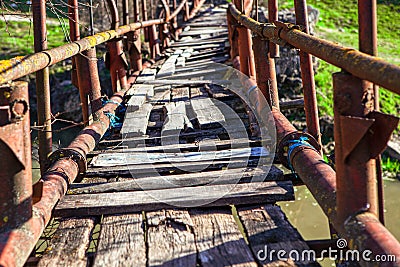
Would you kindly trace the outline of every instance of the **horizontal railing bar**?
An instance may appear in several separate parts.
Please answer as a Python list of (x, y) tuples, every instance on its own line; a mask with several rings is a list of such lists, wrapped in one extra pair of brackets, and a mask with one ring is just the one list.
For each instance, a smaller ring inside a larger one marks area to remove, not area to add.
[(387, 89), (395, 93), (400, 94), (400, 67), (373, 56), (363, 53), (355, 49), (342, 46), (334, 43), (305, 33), (299, 30), (295, 27), (290, 27), (289, 24), (279, 23), (272, 24), (270, 23), (264, 24), (256, 21), (241, 13), (234, 5), (230, 4), (229, 8), (232, 15), (243, 25), (261, 36), (281, 45), (287, 43), (294, 47), (319, 58), (348, 72), (361, 79), (370, 81)]
[(166, 19), (157, 19), (132, 23), (128, 25), (124, 25), (119, 27), (115, 30), (104, 31), (58, 47), (37, 53), (22, 57), (16, 57), (9, 60), (0, 61), (0, 84), (2, 84), (22, 77), (35, 72), (64, 60), (80, 53), (93, 47), (123, 35), (129, 32), (154, 25), (157, 25), (167, 23), (176, 16), (177, 16), (184, 6), (185, 0), (183, 0), (174, 12)]

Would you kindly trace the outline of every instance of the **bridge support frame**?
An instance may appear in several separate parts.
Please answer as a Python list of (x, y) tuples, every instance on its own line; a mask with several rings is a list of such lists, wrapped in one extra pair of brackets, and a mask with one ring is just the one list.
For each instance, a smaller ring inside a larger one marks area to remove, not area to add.
[(1, 188), (0, 193), (0, 233), (4, 231), (22, 224), (28, 220), (32, 215), (32, 175), (30, 127), (29, 105), (28, 82), (17, 81), (8, 85), (2, 86), (1, 91), (5, 92), (0, 95), (0, 181)]
[[(49, 67), (46, 67), (36, 72), (36, 83), (38, 127), (42, 128), (38, 131), (39, 149), (40, 172), (43, 174), (47, 167), (48, 162), (47, 158), (52, 151), (52, 134), (50, 92)], [(34, 32), (34, 44), (35, 52), (40, 52), (45, 50), (48, 48), (47, 41), (46, 14), (46, 0), (32, 0), (32, 8)]]

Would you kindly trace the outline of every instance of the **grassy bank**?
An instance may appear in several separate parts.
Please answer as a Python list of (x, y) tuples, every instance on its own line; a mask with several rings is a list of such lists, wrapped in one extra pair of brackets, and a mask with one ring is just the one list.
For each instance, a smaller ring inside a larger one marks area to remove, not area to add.
[[(357, 1), (313, 0), (309, 0), (308, 4), (316, 8), (320, 11), (320, 15), (319, 20), (316, 26), (316, 35), (348, 47), (358, 48), (358, 22)], [(400, 31), (400, 24), (393, 22), (400, 20), (400, 0), (378, 0), (377, 10), (378, 18), (378, 55), (387, 61), (394, 64), (400, 65), (400, 50), (398, 47), (398, 34)], [(324, 62), (321, 62), (315, 78), (317, 87), (318, 99), (321, 114), (333, 115), (332, 86), (331, 74), (339, 69)], [(391, 93), (385, 89), (381, 89), (380, 94), (382, 112), (398, 115), (400, 114), (400, 96)], [(280, 8), (293, 8), (293, 1), (280, 1)]]
[[(33, 53), (33, 45), (34, 41), (33, 32), (33, 24), (29, 21), (15, 21), (9, 18), (0, 18), (0, 47), (1, 51), (0, 55), (0, 59), (8, 59), (15, 56), (28, 54)], [(64, 32), (62, 27), (60, 27), (60, 22), (55, 19), (47, 19), (51, 23), (47, 23), (48, 39), (49, 48), (56, 47), (66, 43)]]

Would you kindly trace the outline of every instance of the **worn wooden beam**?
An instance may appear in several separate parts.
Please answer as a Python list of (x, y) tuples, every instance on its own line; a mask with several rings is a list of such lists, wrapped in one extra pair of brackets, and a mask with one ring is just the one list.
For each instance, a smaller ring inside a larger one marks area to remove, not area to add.
[(169, 266), (173, 267), (178, 266), (182, 266), (195, 267), (197, 262), (197, 255), (194, 237), (191, 229), (192, 225), (191, 219), (187, 211), (171, 210), (161, 210), (163, 211), (149, 212), (146, 213), (147, 231), (148, 266)]
[(145, 236), (143, 222), (143, 217), (141, 213), (135, 213), (133, 214), (117, 215), (105, 216), (101, 223), (101, 228), (96, 252), (93, 264), (94, 267), (107, 266), (146, 266), (146, 253)]
[(193, 230), (195, 238), (199, 261), (202, 267), (225, 266), (249, 266), (254, 267), (258, 266), (254, 258), (250, 249), (246, 243), (229, 208), (221, 208), (217, 209), (197, 209), (189, 211), (193, 224)]
[[(259, 255), (255, 258), (261, 266), (318, 266), (320, 265), (312, 260), (306, 260), (293, 261), (292, 259), (286, 260), (278, 260), (278, 256), (277, 253), (268, 253), (273, 250), (277, 251), (284, 250), (288, 259), (290, 251), (297, 251), (301, 257), (303, 251), (310, 249), (297, 230), (292, 226), (279, 206), (271, 205), (262, 205), (264, 206), (240, 207), (237, 209), (240, 220), (242, 223), (250, 245), (254, 255)], [(285, 257), (281, 255), (280, 258)]]
[(37, 266), (78, 266), (85, 267), (88, 265), (86, 251), (89, 246), (91, 233), (94, 226), (94, 218), (72, 218), (68, 219), (63, 219), (53, 236), (43, 256)]
[[(132, 176), (136, 178), (127, 181), (106, 183), (83, 187), (70, 190), (70, 194), (97, 193), (114, 192), (164, 189), (181, 187), (196, 186), (212, 184), (232, 184), (250, 182), (254, 179), (254, 181), (271, 181), (282, 180), (283, 172), (275, 167), (272, 167), (271, 170), (262, 167), (256, 168), (251, 168), (245, 167), (243, 168), (231, 169), (215, 171), (205, 171), (182, 174), (160, 176), (155, 169), (153, 174), (150, 173), (145, 175), (135, 174), (140, 177), (136, 177), (132, 172)], [(191, 166), (192, 171), (194, 166)]]
[(294, 199), (293, 187), (291, 182), (282, 181), (276, 182), (248, 183), (232, 185), (218, 185), (193, 187), (183, 187), (171, 189), (152, 190), (147, 192), (140, 191), (112, 193), (69, 195), (64, 196), (55, 208), (54, 213), (57, 216), (75, 216), (126, 213), (147, 210), (154, 210), (179, 206), (220, 206), (245, 204), (268, 203), (279, 201), (286, 201)]

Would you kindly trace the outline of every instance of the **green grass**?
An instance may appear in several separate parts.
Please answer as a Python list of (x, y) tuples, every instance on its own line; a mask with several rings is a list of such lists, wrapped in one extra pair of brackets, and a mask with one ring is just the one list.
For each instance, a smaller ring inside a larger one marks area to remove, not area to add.
[[(0, 47), (1, 51), (0, 56), (0, 60), (4, 59), (8, 59), (20, 55), (24, 55), (33, 53), (34, 49), (33, 24), (27, 21), (9, 21), (6, 23), (3, 18), (0, 17)], [(66, 43), (64, 32), (58, 21), (59, 20), (50, 20), (54, 23), (48, 23), (47, 27), (48, 35), (48, 44), (49, 48), (56, 47)]]
[[(315, 0), (309, 0), (308, 4), (316, 8), (320, 11), (320, 16), (316, 28), (316, 35), (320, 37), (348, 47), (358, 48), (358, 20), (357, 1)], [(400, 0), (379, 0), (377, 5), (378, 31), (378, 55), (387, 61), (394, 64), (400, 65), (400, 50), (398, 47), (398, 35), (400, 31), (400, 24), (394, 22), (400, 20)], [(320, 60), (320, 64), (315, 78), (316, 82), (318, 103), (321, 114), (333, 115), (332, 86), (332, 73), (340, 70)], [(380, 92), (380, 104), (383, 112), (395, 115), (400, 115), (400, 96), (392, 93), (382, 88)], [(293, 1), (279, 1), (280, 8), (293, 8)]]
[(400, 162), (398, 161), (385, 156), (383, 156), (382, 159), (382, 169), (384, 172), (388, 172), (396, 174), (400, 173)]

